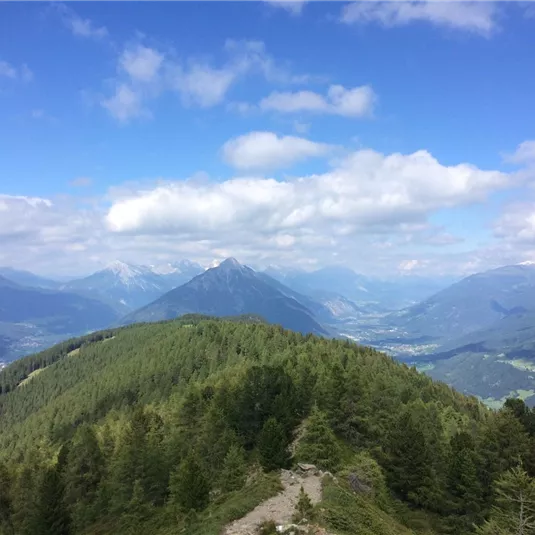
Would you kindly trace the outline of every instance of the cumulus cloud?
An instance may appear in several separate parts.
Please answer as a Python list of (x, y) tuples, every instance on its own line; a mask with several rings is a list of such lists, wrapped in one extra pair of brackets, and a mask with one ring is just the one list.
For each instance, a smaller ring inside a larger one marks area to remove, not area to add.
[[(288, 67), (278, 62), (266, 51), (264, 43), (259, 41), (244, 41), (227, 40), (223, 46), (228, 59), (219, 66), (214, 66), (209, 60), (190, 57), (182, 61), (177, 59), (169, 53), (139, 44), (127, 46), (118, 59), (118, 77), (115, 81), (115, 94), (101, 99), (101, 105), (120, 121), (124, 122), (146, 114), (144, 104), (165, 92), (174, 92), (178, 94), (185, 105), (206, 108), (221, 104), (225, 99), (231, 87), (246, 75), (260, 75), (269, 82), (282, 84), (305, 83), (310, 79), (309, 75), (293, 75)], [(244, 110), (245, 103), (235, 105), (237, 110)]]
[(230, 87), (236, 79), (237, 73), (229, 68), (215, 69), (206, 64), (192, 64), (186, 68), (179, 65), (175, 66), (172, 70), (172, 85), (174, 89), (178, 91), (187, 105), (197, 105), (204, 108), (211, 107), (220, 103), (223, 101)]
[(22, 64), (19, 68), (13, 65), (6, 61), (0, 60), (0, 77), (4, 77), (13, 80), (18, 80), (24, 82), (30, 82), (33, 78), (33, 73), (26, 64)]
[(494, 230), (497, 237), (502, 238), (508, 241), (520, 243), (530, 243), (535, 245), (535, 202), (518, 202), (507, 205), (502, 214), (495, 224)]
[[(470, 251), (464, 243), (461, 253), (455, 243), (463, 238), (449, 235), (448, 229), (432, 225), (430, 216), (436, 211), (484, 201), (491, 192), (517, 185), (518, 175), (480, 169), (470, 164), (444, 165), (425, 150), (409, 154), (384, 154), (367, 149), (350, 153), (326, 172), (282, 180), (256, 176), (246, 176), (219, 181), (197, 176), (187, 180), (158, 180), (143, 184), (125, 184), (110, 190), (103, 198), (89, 199), (69, 197), (51, 199), (0, 195), (0, 265), (31, 266), (47, 274), (90, 272), (117, 258), (129, 262), (147, 264), (186, 258), (208, 263), (215, 257), (235, 256), (243, 262), (264, 265), (274, 263), (305, 267), (342, 263), (367, 273), (388, 275), (400, 271), (415, 273), (466, 273), (523, 260), (535, 253), (535, 205), (510, 207), (496, 234), (500, 239), (494, 246)], [(273, 134), (276, 147), (285, 138)]]
[(235, 138), (225, 143), (222, 149), (225, 161), (237, 169), (244, 170), (274, 169), (286, 167), (303, 160), (328, 154), (332, 147), (326, 144), (314, 142), (303, 138), (292, 136), (278, 136), (271, 132), (252, 132)]
[(305, 4), (305, 0), (267, 0), (267, 3), (274, 7), (281, 8), (294, 15), (299, 15), (302, 11)]
[(116, 88), (114, 93), (111, 97), (102, 99), (101, 104), (114, 118), (123, 123), (127, 123), (130, 119), (138, 117), (147, 117), (151, 115), (143, 106), (143, 98), (142, 93), (126, 84), (119, 84)]
[(309, 112), (331, 114), (352, 117), (363, 117), (371, 114), (377, 99), (373, 89), (368, 85), (352, 88), (346, 88), (340, 85), (330, 85), (325, 96), (311, 91), (285, 92), (274, 92), (260, 102), (260, 108), (265, 111), (271, 110), (283, 113)]
[(287, 181), (259, 178), (243, 178), (196, 186), (183, 182), (173, 182), (115, 201), (107, 214), (107, 223), (112, 231), (147, 234), (170, 233), (183, 230), (194, 231), (198, 237), (214, 231), (229, 233), (244, 228), (262, 233), (269, 232), (274, 233), (309, 232), (318, 236), (346, 235), (366, 231), (391, 230), (404, 223), (423, 221), (432, 210), (484, 200), (489, 192), (510, 185), (510, 176), (497, 171), (484, 171), (467, 164), (445, 167), (426, 151), (420, 151), (407, 155), (398, 154), (384, 155), (372, 150), (360, 150), (347, 157), (339, 166), (324, 174), (308, 176)]
[(154, 49), (139, 45), (137, 46), (125, 49), (122, 54), (119, 60), (120, 67), (134, 80), (138, 80), (144, 82), (150, 82), (157, 76), (163, 61), (163, 55)]
[(106, 38), (108, 35), (108, 31), (106, 27), (96, 25), (92, 20), (82, 18), (72, 9), (64, 4), (58, 3), (55, 6), (58, 10), (65, 26), (71, 31), (73, 35), (80, 37), (97, 39), (98, 40)]
[(489, 37), (497, 28), (496, 16), (497, 10), (494, 2), (447, 2), (432, 0), (434, 1), (425, 1), (357, 2), (346, 5), (342, 9), (340, 20), (346, 24), (365, 23), (377, 23), (387, 27), (401, 26), (416, 22), (427, 22), (437, 26), (442, 26), (458, 30), (467, 31)]
[(535, 165), (535, 140), (528, 140), (521, 143), (517, 148), (514, 153), (506, 155), (505, 158), (506, 161), (517, 164), (522, 164)]

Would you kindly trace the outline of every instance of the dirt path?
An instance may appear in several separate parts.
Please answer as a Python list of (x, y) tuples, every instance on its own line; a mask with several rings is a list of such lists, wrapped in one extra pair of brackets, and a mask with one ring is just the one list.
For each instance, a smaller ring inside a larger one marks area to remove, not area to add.
[(279, 494), (267, 500), (259, 505), (244, 517), (234, 522), (228, 526), (224, 532), (224, 535), (254, 535), (259, 524), (266, 520), (272, 520), (278, 524), (287, 524), (292, 522), (292, 516), (294, 513), (301, 485), (309, 496), (313, 504), (318, 503), (321, 499), (321, 477), (313, 475), (302, 477), (292, 472), (282, 471), (281, 478), (281, 482), (284, 488)]

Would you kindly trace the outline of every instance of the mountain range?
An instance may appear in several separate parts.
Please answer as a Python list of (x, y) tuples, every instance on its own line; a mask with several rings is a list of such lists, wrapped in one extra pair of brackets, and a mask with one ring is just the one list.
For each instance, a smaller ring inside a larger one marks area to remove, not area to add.
[(462, 391), (477, 395), (491, 402), (499, 401), (510, 395), (524, 397), (530, 405), (535, 405), (535, 382), (533, 374), (535, 370), (535, 264), (528, 262), (516, 265), (506, 266), (469, 276), (446, 288), (420, 303), (387, 315), (362, 334), (362, 326), (357, 327), (361, 340), (393, 354), (397, 357), (416, 364), (435, 378), (442, 380)]
[[(120, 323), (124, 324), (157, 321), (171, 319), (190, 313), (197, 313), (218, 316), (229, 316), (249, 313), (259, 315), (272, 323), (280, 324), (286, 328), (303, 333), (328, 334), (327, 330), (317, 321), (312, 310), (299, 301), (295, 292), (265, 274), (259, 274), (249, 267), (241, 265), (235, 258), (228, 258), (216, 267), (207, 270), (187, 283), (167, 293), (148, 305), (126, 316)], [(320, 303), (314, 304), (309, 298), (302, 298), (317, 311), (322, 308)], [(328, 313), (327, 308), (322, 311)]]
[(198, 274), (204, 271), (201, 265), (187, 260), (156, 266), (131, 265), (118, 261), (113, 262), (103, 269), (87, 277), (70, 281), (59, 288), (62, 290), (95, 297), (114, 307), (119, 313), (124, 314), (141, 307), (156, 299), (166, 292), (188, 281)]
[[(256, 314), (268, 321), (296, 331), (334, 337), (349, 337), (387, 352), (466, 392), (477, 394), (484, 399), (499, 400), (508, 395), (521, 395), (535, 405), (535, 382), (532, 375), (535, 370), (535, 265), (530, 263), (507, 266), (472, 275), (445, 287), (447, 279), (426, 279), (406, 277), (383, 281), (360, 275), (349, 269), (336, 266), (310, 272), (271, 266), (264, 270), (255, 270), (230, 258), (207, 269), (199, 264), (188, 260), (157, 266), (132, 265), (117, 261), (90, 276), (65, 282), (59, 282), (29, 273), (6, 268), (0, 268), (0, 359), (6, 361), (69, 336), (108, 326), (165, 320), (192, 313), (220, 316)], [(393, 303), (407, 303), (411, 305), (392, 312)]]
[(84, 333), (105, 327), (117, 319), (117, 314), (112, 308), (98, 300), (67, 292), (23, 286), (0, 276), (0, 360), (6, 359), (10, 354), (14, 357), (56, 342), (71, 335)]

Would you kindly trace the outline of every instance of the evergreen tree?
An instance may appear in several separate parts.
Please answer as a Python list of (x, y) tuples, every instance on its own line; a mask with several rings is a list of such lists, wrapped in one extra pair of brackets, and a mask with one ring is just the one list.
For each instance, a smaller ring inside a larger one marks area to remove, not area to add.
[(0, 463), (0, 534), (11, 535), (13, 532), (13, 527), (11, 515), (12, 515), (11, 480), (9, 473), (6, 467), (3, 463)]
[(469, 531), (472, 525), (481, 521), (482, 511), (484, 504), (482, 490), (477, 471), (478, 464), (473, 441), (470, 435), (464, 431), (452, 437), (450, 444), (451, 451), (446, 484), (452, 501), (452, 511), (455, 515), (455, 519), (450, 519), (450, 523), (456, 527), (458, 531), (465, 532)]
[(486, 522), (482, 527), (478, 529), (478, 534), (489, 535), (496, 533), (500, 535), (531, 535), (535, 534), (535, 480), (529, 476), (520, 465), (506, 472), (498, 479), (495, 485), (496, 498), (491, 513), (490, 521)]
[(205, 508), (209, 504), (210, 487), (210, 483), (203, 472), (201, 464), (195, 452), (193, 452), (181, 462), (177, 470), (171, 475), (170, 484), (170, 499), (171, 503), (183, 511), (188, 512), (193, 509), (199, 511)]
[(104, 462), (96, 436), (91, 426), (86, 424), (81, 426), (77, 431), (67, 454), (63, 476), (65, 487), (65, 502), (69, 507), (74, 526), (79, 529), (90, 524), (96, 517), (99, 511), (95, 510), (99, 485), (103, 475), (104, 467)]
[(432, 455), (427, 446), (424, 435), (417, 424), (413, 420), (411, 413), (406, 409), (398, 418), (393, 427), (387, 440), (387, 471), (389, 486), (403, 499), (418, 505), (426, 505), (433, 501), (435, 495), (432, 468)]
[(293, 520), (298, 523), (306, 520), (310, 521), (312, 515), (313, 507), (312, 503), (309, 496), (304, 490), (303, 486), (301, 486), (295, 510), (293, 517)]
[(149, 517), (150, 509), (147, 502), (142, 484), (140, 480), (135, 480), (133, 488), (132, 497), (122, 517), (122, 523), (123, 529), (126, 535), (143, 535), (146, 531), (142, 523)]
[(338, 467), (341, 460), (341, 450), (336, 438), (329, 424), (326, 414), (315, 407), (306, 423), (305, 431), (303, 436), (300, 440), (297, 448), (296, 455), (297, 459), (302, 462), (316, 464), (320, 469), (335, 471)]
[(68, 535), (71, 533), (70, 524), (70, 520), (67, 509), (64, 503), (64, 489), (62, 480), (57, 467), (44, 469), (38, 488), (37, 495), (37, 505), (35, 523), (33, 529), (35, 535)]
[(247, 470), (247, 466), (244, 458), (244, 454), (242, 449), (235, 445), (230, 447), (230, 448), (224, 460), (219, 479), (222, 492), (229, 492), (238, 490), (244, 486), (246, 480)]
[(31, 465), (24, 465), (17, 477), (13, 486), (12, 504), (13, 508), (12, 521), (17, 535), (34, 535), (35, 531), (36, 516), (38, 503), (37, 502), (37, 487), (36, 482), (38, 474), (36, 466)]
[(285, 433), (283, 428), (273, 416), (266, 421), (258, 437), (258, 450), (261, 464), (265, 471), (270, 471), (287, 467), (289, 463), (290, 457), (288, 450), (288, 444)]

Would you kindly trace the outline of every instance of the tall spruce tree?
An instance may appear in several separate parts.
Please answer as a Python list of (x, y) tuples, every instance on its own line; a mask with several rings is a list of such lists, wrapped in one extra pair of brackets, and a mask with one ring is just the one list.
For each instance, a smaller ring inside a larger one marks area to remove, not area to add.
[(265, 423), (258, 437), (258, 450), (261, 464), (265, 471), (271, 471), (282, 468), (287, 468), (290, 460), (290, 455), (288, 449), (288, 443), (284, 429), (275, 418), (271, 417)]
[(387, 473), (389, 485), (401, 498), (417, 505), (425, 505), (434, 499), (432, 464), (432, 454), (429, 450), (423, 433), (414, 421), (410, 412), (406, 409), (396, 420), (387, 439), (386, 447), (387, 453)]
[(11, 495), (12, 489), (11, 478), (6, 466), (0, 462), (0, 534), (11, 535), (13, 532), (13, 525), (11, 516), (12, 514), (12, 499)]
[(504, 473), (495, 483), (495, 502), (491, 511), (490, 520), (484, 523), (476, 532), (480, 535), (535, 535), (535, 482), (520, 465)]
[(305, 431), (297, 446), (296, 455), (297, 459), (302, 462), (315, 464), (321, 469), (334, 471), (339, 467), (341, 456), (341, 450), (336, 438), (329, 424), (329, 421), (325, 413), (314, 407), (310, 416), (306, 423)]
[(70, 519), (67, 508), (64, 502), (64, 485), (57, 467), (45, 468), (41, 476), (37, 492), (37, 505), (35, 523), (33, 527), (35, 535), (70, 535), (71, 532)]
[(65, 486), (65, 502), (69, 508), (74, 526), (80, 529), (90, 524), (97, 517), (98, 511), (96, 510), (99, 485), (104, 471), (104, 462), (97, 438), (92, 427), (86, 424), (78, 429), (67, 454), (63, 475)]
[(211, 487), (209, 481), (205, 475), (200, 461), (196, 453), (192, 452), (182, 461), (175, 472), (171, 474), (170, 483), (170, 503), (186, 513), (192, 510), (199, 511), (203, 509), (208, 505)]
[(233, 444), (228, 451), (227, 455), (225, 456), (219, 478), (219, 484), (222, 491), (227, 492), (238, 490), (244, 486), (247, 474), (247, 467), (244, 455), (243, 449)]

